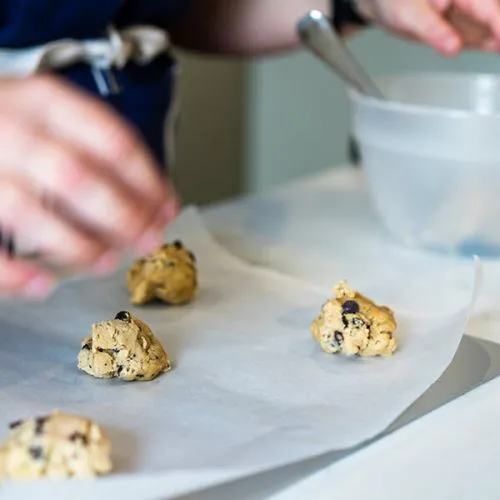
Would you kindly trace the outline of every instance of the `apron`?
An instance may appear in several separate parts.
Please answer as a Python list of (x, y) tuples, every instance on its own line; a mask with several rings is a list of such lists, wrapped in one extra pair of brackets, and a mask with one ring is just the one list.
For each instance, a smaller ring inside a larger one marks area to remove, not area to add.
[(175, 87), (176, 65), (170, 50), (167, 30), (186, 12), (190, 0), (1, 0), (0, 5), (0, 76), (24, 76), (43, 71), (55, 72), (110, 104), (126, 119), (133, 123), (142, 135), (160, 165), (171, 170), (173, 160), (172, 151), (173, 102)]

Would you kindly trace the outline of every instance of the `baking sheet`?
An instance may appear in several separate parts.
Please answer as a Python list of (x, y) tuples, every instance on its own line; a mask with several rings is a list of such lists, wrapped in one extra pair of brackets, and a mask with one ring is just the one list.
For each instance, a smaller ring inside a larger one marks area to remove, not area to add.
[[(93, 417), (107, 429), (112, 439), (117, 476), (89, 483), (57, 485), (58, 494), (71, 495), (73, 499), (100, 493), (122, 480), (131, 493), (132, 484), (158, 484), (164, 498), (300, 460), (332, 450), (352, 447), (382, 432), (441, 375), (454, 356), (481, 283), (479, 266), (471, 279), (470, 302), (454, 304), (454, 313), (429, 318), (419, 303), (407, 304), (408, 312), (398, 311), (401, 348), (391, 359), (347, 359), (325, 355), (311, 338), (307, 327), (331, 292), (270, 271), (251, 266), (230, 255), (213, 241), (195, 209), (187, 209), (168, 233), (168, 239), (180, 238), (196, 253), (199, 262), (201, 291), (196, 303), (179, 308), (151, 307), (137, 309), (129, 307), (122, 272), (111, 278), (94, 281), (76, 279), (67, 283), (45, 304), (8, 303), (0, 307), (2, 346), (0, 350), (0, 423), (59, 409)], [(175, 370), (150, 383), (127, 383), (92, 379), (75, 368), (79, 344), (94, 321), (111, 318), (125, 308), (145, 319), (165, 345), (175, 364)], [(1, 496), (37, 494), (56, 499), (53, 484), (30, 486), (3, 486)], [(401, 275), (401, 287), (405, 286), (405, 277)]]

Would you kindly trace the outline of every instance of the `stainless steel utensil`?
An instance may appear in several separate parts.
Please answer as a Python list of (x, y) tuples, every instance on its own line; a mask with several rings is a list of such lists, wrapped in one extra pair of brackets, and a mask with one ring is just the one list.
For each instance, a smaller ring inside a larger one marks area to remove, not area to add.
[(297, 32), (303, 44), (307, 47), (320, 59), (333, 69), (344, 81), (348, 86), (353, 87), (361, 93), (383, 100), (383, 94), (363, 69), (356, 59), (347, 48), (335, 31), (327, 17), (320, 11), (316, 10), (312, 10), (301, 19), (297, 24)]

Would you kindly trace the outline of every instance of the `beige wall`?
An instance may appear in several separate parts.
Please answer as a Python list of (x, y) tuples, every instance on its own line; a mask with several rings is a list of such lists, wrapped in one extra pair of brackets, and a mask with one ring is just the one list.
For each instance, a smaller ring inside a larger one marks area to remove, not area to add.
[(217, 59), (201, 58), (180, 54), (180, 61), (183, 69), (180, 77), (181, 111), (176, 150), (175, 180), (185, 201), (202, 204), (232, 196), (243, 189), (243, 159), (245, 115), (243, 108), (246, 82), (244, 63)]

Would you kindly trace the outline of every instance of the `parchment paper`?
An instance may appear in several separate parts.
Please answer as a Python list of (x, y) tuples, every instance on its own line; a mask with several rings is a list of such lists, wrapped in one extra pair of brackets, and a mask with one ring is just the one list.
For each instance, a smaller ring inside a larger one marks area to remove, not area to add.
[[(56, 408), (92, 417), (107, 429), (112, 440), (116, 476), (82, 484), (17, 486), (2, 486), (0, 498), (24, 498), (36, 492), (37, 498), (82, 498), (86, 495), (102, 495), (123, 481), (132, 495), (135, 474), (136, 498), (157, 498), (152, 492), (157, 485), (163, 498), (300, 460), (334, 449), (349, 448), (380, 433), (436, 381), (452, 359), (463, 333), (480, 284), (480, 269), (476, 266), (469, 303), (457, 303), (454, 314), (430, 317), (415, 304), (407, 304), (410, 312), (398, 311), (400, 350), (390, 359), (347, 359), (322, 353), (307, 329), (331, 291), (242, 262), (218, 246), (209, 235), (195, 209), (187, 209), (168, 233), (168, 239), (180, 238), (197, 255), (201, 289), (198, 299), (188, 306), (173, 308), (157, 305), (138, 309), (129, 306), (122, 270), (113, 277), (96, 281), (76, 279), (66, 283), (50, 300), (42, 304), (7, 303), (0, 306), (0, 424), (6, 432), (9, 421), (46, 413)], [(81, 339), (88, 334), (92, 322), (110, 318), (126, 308), (146, 321), (164, 344), (175, 364), (175, 370), (152, 382), (127, 383), (94, 379), (77, 370), (75, 362)], [(150, 485), (141, 497), (139, 484)], [(408, 286), (402, 275), (400, 287)]]

